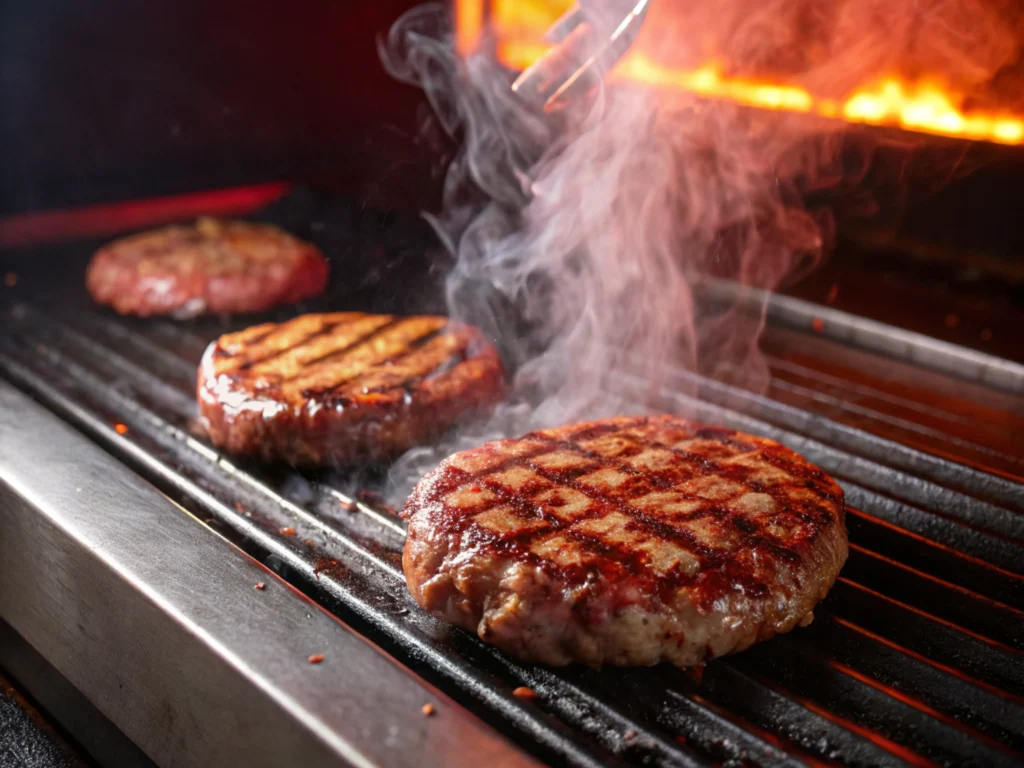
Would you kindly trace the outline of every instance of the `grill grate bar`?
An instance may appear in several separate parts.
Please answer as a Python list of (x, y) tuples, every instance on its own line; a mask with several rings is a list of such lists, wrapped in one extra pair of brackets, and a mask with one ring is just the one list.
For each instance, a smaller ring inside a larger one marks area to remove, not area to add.
[(1024, 540), (1024, 517), (1012, 511), (902, 472), (894, 470), (882, 464), (849, 454), (831, 446), (738, 412), (696, 399), (678, 392), (662, 392), (663, 399), (674, 405), (673, 409), (692, 414), (699, 420), (724, 424), (732, 428), (759, 434), (778, 440), (835, 476), (863, 484), (872, 489), (892, 488), (895, 496), (926, 508), (945, 517), (959, 520), (1013, 539)]
[(755, 680), (730, 662), (707, 666), (700, 687), (710, 699), (762, 728), (776, 729), (783, 739), (796, 744), (806, 752), (823, 760), (840, 760), (847, 766), (904, 766), (906, 762), (874, 740), (855, 733), (849, 728), (796, 701), (778, 690), (775, 685)]
[[(932, 452), (921, 451), (927, 455), (942, 453), (972, 458), (983, 466), (990, 464), (1015, 468), (1017, 475), (1024, 477), (1024, 467), (1018, 457), (964, 438), (952, 435), (941, 429), (923, 425), (911, 420), (884, 413), (867, 406), (847, 401), (836, 396), (773, 377), (770, 385), (772, 391), (797, 399), (813, 403), (822, 411), (845, 413), (859, 423), (870, 422), (890, 432), (895, 428), (905, 434), (912, 442), (930, 447)], [(947, 421), (963, 426), (966, 420), (947, 416)]]
[(941, 577), (944, 581), (958, 585), (1019, 610), (1024, 610), (1024, 577), (1002, 569), (880, 519), (864, 513), (853, 507), (846, 507), (846, 522), (850, 537), (872, 552), (885, 556), (921, 571)]
[(986, 740), (979, 739), (962, 725), (922, 709), (892, 689), (882, 690), (837, 662), (830, 659), (811, 647), (803, 646), (784, 635), (776, 640), (778, 652), (767, 654), (755, 647), (733, 661), (736, 665), (756, 679), (767, 678), (782, 686), (791, 694), (813, 702), (833, 715), (862, 725), (898, 744), (907, 746), (918, 755), (946, 764), (983, 766), (1014, 765), (1016, 760), (1008, 752)]
[(898, 501), (854, 483), (842, 479), (841, 483), (847, 504), (878, 519), (915, 533), (977, 560), (984, 561), (1007, 571), (1019, 582), (1018, 570), (1024, 559), (1024, 546), (960, 522), (939, 516), (917, 506)]
[(153, 370), (172, 380), (174, 384), (184, 391), (190, 392), (194, 390), (196, 381), (196, 364), (176, 354), (160, 344), (151, 340), (142, 332), (133, 329), (124, 323), (136, 324), (137, 320), (118, 321), (108, 317), (79, 313), (73, 318), (68, 318), (60, 324), (65, 327), (75, 327), (90, 331), (90, 338), (103, 337), (109, 341), (104, 346), (111, 351), (124, 347), (145, 361), (147, 369)]
[[(1024, 485), (962, 465), (886, 439), (871, 433), (765, 397), (741, 388), (675, 368), (672, 373), (672, 380), (689, 388), (696, 385), (702, 397), (721, 406), (742, 412), (831, 445), (839, 445), (862, 456), (941, 486), (951, 486), (978, 498), (1024, 511)], [(977, 450), (983, 446), (972, 446)]]
[(725, 280), (711, 279), (700, 283), (709, 296), (731, 304), (735, 303), (759, 315), (764, 311), (768, 319), (781, 325), (812, 332), (819, 323), (823, 334), (840, 342), (906, 361), (959, 378), (981, 383), (1016, 394), (1024, 393), (1024, 366), (1000, 358), (862, 317), (786, 295), (770, 293)]
[(897, 646), (838, 617), (823, 613), (807, 631), (794, 637), (795, 643), (816, 648), (819, 653), (827, 653), (837, 661), (890, 687), (917, 698), (924, 704), (949, 715), (950, 721), (956, 720), (1016, 749), (1024, 748), (1024, 707), (1012, 698), (935, 666)]
[[(958, 424), (962, 426), (971, 426), (972, 422), (969, 418), (896, 394), (871, 386), (862, 384), (827, 373), (772, 354), (766, 354), (765, 358), (773, 370), (777, 370), (792, 374), (800, 380), (813, 382), (817, 384), (829, 386), (831, 390), (839, 390), (886, 403), (922, 416)], [(792, 382), (774, 378), (772, 385), (783, 385), (805, 388)], [(840, 398), (834, 398), (837, 406), (842, 407), (848, 404)], [(880, 418), (884, 420), (891, 417), (880, 413)], [(823, 394), (817, 390), (809, 390), (816, 394)], [(922, 426), (916, 422), (911, 422), (916, 427)], [(951, 436), (943, 434), (943, 439), (947, 439)]]
[(962, 627), (969, 626), (978, 633), (1017, 650), (1024, 650), (1024, 613), (955, 585), (891, 560), (851, 541), (849, 558), (843, 570), (844, 576), (857, 583), (883, 592), (888, 596), (901, 601), (911, 603), (917, 608)]
[(77, 354), (93, 364), (99, 363), (115, 373), (115, 381), (118, 373), (127, 379), (131, 386), (138, 385), (137, 389), (156, 399), (178, 416), (187, 419), (195, 415), (195, 396), (184, 388), (171, 385), (144, 367), (133, 362), (109, 346), (101, 344), (67, 325), (54, 322), (44, 323), (41, 313), (24, 307), (22, 320), (34, 323), (39, 337), (53, 353), (66, 355), (67, 351), (55, 352), (58, 346), (66, 350), (68, 345), (63, 343), (64, 338), (74, 339)]
[(1020, 655), (977, 634), (927, 613), (912, 605), (900, 601), (840, 576), (831, 593), (825, 607), (839, 616), (932, 660), (961, 670), (972, 677), (1017, 696), (1024, 695), (1024, 669), (1021, 664)]

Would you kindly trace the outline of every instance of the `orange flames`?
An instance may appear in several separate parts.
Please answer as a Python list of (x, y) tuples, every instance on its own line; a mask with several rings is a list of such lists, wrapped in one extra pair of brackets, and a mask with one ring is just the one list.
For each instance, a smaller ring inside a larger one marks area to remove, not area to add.
[[(818, 97), (800, 86), (782, 83), (771, 83), (725, 75), (720, 64), (711, 62), (695, 70), (679, 70), (659, 64), (640, 50), (632, 50), (614, 69), (609, 78), (680, 89), (708, 98), (724, 100), (752, 107), (808, 113), (860, 123), (897, 126), (911, 131), (1007, 144), (1024, 144), (1024, 120), (1011, 116), (965, 111), (962, 96), (944, 91), (938, 84), (901, 82), (896, 76), (856, 91), (841, 100)], [(489, 22), (496, 33), (496, 54), (502, 63), (515, 70), (526, 69), (549, 49), (542, 41), (545, 30), (571, 3), (565, 0), (543, 1), (491, 0)], [(476, 47), (482, 34), (485, 16), (485, 0), (458, 0), (456, 5), (457, 45), (460, 52), (468, 53)]]

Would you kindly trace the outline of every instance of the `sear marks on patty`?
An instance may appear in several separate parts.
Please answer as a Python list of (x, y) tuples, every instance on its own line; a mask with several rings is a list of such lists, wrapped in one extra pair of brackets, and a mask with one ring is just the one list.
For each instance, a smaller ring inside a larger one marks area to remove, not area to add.
[(504, 373), (496, 350), (477, 329), (436, 316), (403, 317), (357, 313), (308, 314), (281, 324), (267, 323), (220, 337), (205, 351), (198, 373), (197, 394), (200, 410), (213, 443), (231, 453), (305, 466), (346, 464), (367, 459), (383, 461), (437, 437), (460, 419), (477, 414), (494, 405), (504, 394)]
[(829, 476), (786, 447), (767, 439), (666, 416), (610, 419), (531, 433), (519, 439), (497, 441), (451, 456), (418, 484), (402, 513), (410, 522), (403, 563), (410, 590), (420, 606), (521, 658), (559, 665), (577, 661), (589, 664), (650, 665), (665, 661), (684, 667), (745, 648), (811, 620), (813, 607), (827, 594), (848, 554), (842, 490)]
[(201, 217), (193, 226), (176, 225), (119, 239), (96, 251), (88, 267), (86, 277), (87, 289), (95, 301), (113, 307), (118, 313), (144, 316), (166, 314), (182, 318), (205, 314), (233, 314), (257, 312), (319, 295), (327, 285), (328, 265), (320, 250), (273, 226)]

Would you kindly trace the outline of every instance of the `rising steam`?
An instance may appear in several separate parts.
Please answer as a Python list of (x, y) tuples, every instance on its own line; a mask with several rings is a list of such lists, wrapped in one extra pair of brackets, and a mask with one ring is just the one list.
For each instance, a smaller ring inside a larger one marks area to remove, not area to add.
[(449, 167), (441, 213), (430, 219), (455, 258), (446, 286), (449, 314), (482, 328), (498, 344), (513, 376), (512, 395), (487, 424), (463, 431), (441, 445), (409, 451), (391, 473), (392, 497), (399, 501), (420, 476), (452, 451), (535, 428), (613, 414), (623, 405), (615, 373), (626, 371), (656, 388), (673, 366), (712, 376), (727, 375), (755, 388), (766, 383), (766, 365), (756, 346), (763, 316), (731, 307), (711, 306), (701, 298), (701, 281), (711, 276), (770, 292), (795, 268), (813, 263), (824, 247), (822, 222), (804, 209), (795, 184), (812, 184), (836, 159), (827, 140), (806, 141), (811, 128), (806, 118), (755, 115), (731, 105), (700, 103), (685, 96), (632, 88), (609, 88), (577, 108), (554, 118), (530, 112), (509, 88), (511, 77), (484, 54), (460, 62), (454, 55), (446, 11), (440, 6), (421, 6), (395, 23), (380, 53), (392, 75), (423, 88), (446, 131), (460, 140), (461, 149)]

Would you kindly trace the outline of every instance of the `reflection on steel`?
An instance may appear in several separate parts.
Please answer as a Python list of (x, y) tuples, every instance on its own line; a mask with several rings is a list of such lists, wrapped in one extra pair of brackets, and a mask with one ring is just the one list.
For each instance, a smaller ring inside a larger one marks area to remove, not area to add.
[[(448, 698), (392, 663), (381, 652), (188, 515), (157, 490), (10, 385), (0, 383), (0, 615), (161, 765), (476, 765), (480, 759), (529, 765), (530, 761)], [(428, 699), (440, 715), (428, 724), (418, 713)], [(312, 667), (306, 657), (322, 652), (324, 662)], [(252, 589), (259, 580), (268, 586), (261, 592)]]
[(831, 339), (965, 379), (989, 385), (1013, 394), (1024, 394), (1024, 366), (1016, 363), (885, 324), (788, 296), (771, 294), (726, 281), (704, 281), (701, 286), (710, 298), (729, 302), (740, 301), (755, 311), (766, 305), (768, 319), (778, 324), (814, 332)]

